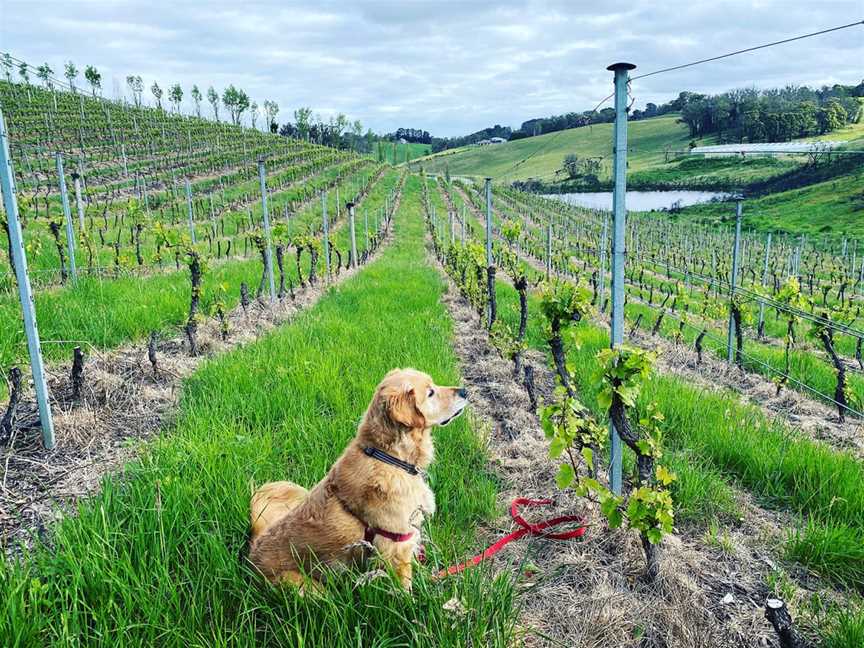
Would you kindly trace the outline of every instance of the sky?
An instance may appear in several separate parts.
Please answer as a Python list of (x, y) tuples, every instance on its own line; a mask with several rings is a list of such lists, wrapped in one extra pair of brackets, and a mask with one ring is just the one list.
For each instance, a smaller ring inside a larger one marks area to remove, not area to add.
[[(101, 70), (106, 96), (126, 92), (126, 75), (142, 75), (147, 88), (155, 80), (164, 88), (178, 82), (184, 89), (186, 110), (191, 110), (190, 87), (237, 85), (260, 104), (267, 98), (280, 105), (279, 122), (290, 120), (296, 107), (308, 106), (325, 117), (341, 112), (382, 134), (402, 127), (421, 128), (439, 137), (466, 134), (497, 123), (516, 127), (529, 118), (591, 109), (612, 90), (612, 74), (605, 69), (611, 62), (630, 61), (638, 66), (633, 75), (864, 19), (864, 0), (709, 1), (620, 2), (475, 0), (427, 2), (413, 1), (251, 1), (0, 0), (0, 50), (34, 65), (48, 62), (59, 77), (65, 61), (73, 60), (81, 71), (89, 63)], [(850, 29), (633, 82), (635, 107), (668, 101), (684, 90), (713, 94), (734, 88), (859, 83), (864, 75), (864, 25)]]

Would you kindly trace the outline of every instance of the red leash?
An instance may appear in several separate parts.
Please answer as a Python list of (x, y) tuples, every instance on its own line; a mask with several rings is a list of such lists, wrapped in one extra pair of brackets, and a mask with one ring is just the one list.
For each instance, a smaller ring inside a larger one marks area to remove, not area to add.
[(525, 498), (517, 498), (512, 502), (510, 510), (511, 516), (520, 528), (504, 536), (479, 554), (464, 562), (454, 565), (442, 570), (436, 574), (435, 578), (440, 578), (458, 573), (470, 567), (475, 566), (484, 560), (492, 557), (507, 545), (527, 535), (557, 540), (565, 540), (578, 538), (584, 535), (586, 527), (582, 526), (568, 531), (551, 533), (545, 530), (567, 522), (580, 522), (584, 520), (580, 516), (572, 515), (561, 516), (533, 524), (526, 521), (518, 512), (520, 506), (532, 507), (551, 504), (553, 500), (549, 499), (536, 500)]

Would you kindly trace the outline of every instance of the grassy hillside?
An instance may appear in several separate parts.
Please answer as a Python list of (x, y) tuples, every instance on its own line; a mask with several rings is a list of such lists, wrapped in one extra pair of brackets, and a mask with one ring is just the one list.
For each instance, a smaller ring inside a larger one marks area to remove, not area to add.
[[(421, 162), (427, 172), (443, 174), (448, 167), (451, 175), (490, 176), (501, 181), (535, 178), (551, 181), (556, 170), (560, 168), (566, 154), (574, 153), (581, 157), (603, 157), (603, 172), (601, 178), (609, 176), (611, 169), (612, 139), (612, 124), (597, 124), (497, 145), (465, 147), (427, 158)], [(666, 149), (685, 149), (690, 140), (686, 126), (677, 123), (678, 114), (672, 114), (631, 123), (628, 130), (629, 171), (638, 171), (664, 163)]]
[[(431, 145), (427, 144), (413, 143), (381, 142), (379, 160), (396, 165), (404, 163), (406, 159), (410, 161), (423, 156), (428, 155), (431, 151)], [(379, 154), (378, 149), (373, 154)]]
[[(857, 171), (803, 187), (748, 199), (745, 208), (745, 226), (762, 231), (784, 231), (799, 234), (845, 237), (864, 237), (864, 169), (859, 164)], [(676, 218), (691, 219), (710, 224), (734, 222), (734, 209), (727, 203), (710, 203), (687, 207)]]
[[(677, 186), (711, 189), (743, 188), (752, 183), (759, 183), (782, 176), (801, 167), (804, 158), (781, 158), (677, 157), (666, 152), (686, 150), (691, 140), (686, 126), (678, 122), (679, 114), (669, 114), (660, 117), (632, 122), (628, 125), (628, 186), (632, 188), (671, 188)], [(612, 149), (612, 124), (599, 124), (548, 134), (498, 145), (461, 147), (430, 156), (417, 161), (428, 172), (442, 174), (448, 171), (453, 176), (487, 176), (503, 182), (536, 178), (548, 185), (556, 182), (555, 172), (561, 168), (565, 156), (572, 153), (580, 157), (602, 157), (602, 166), (599, 178), (601, 185), (611, 185)], [(821, 137), (806, 139), (846, 141), (858, 149), (864, 141), (864, 122), (850, 125)], [(710, 145), (716, 142), (714, 136), (697, 140), (700, 145)]]
[[(724, 191), (742, 191), (749, 196), (746, 209), (748, 226), (763, 231), (782, 231), (833, 236), (864, 236), (864, 198), (862, 165), (853, 162), (807, 167), (805, 157), (696, 157), (667, 155), (667, 151), (686, 150), (690, 140), (687, 128), (678, 122), (677, 113), (630, 123), (628, 130), (628, 188), (632, 190), (688, 188)], [(492, 177), (496, 182), (509, 183), (515, 180), (538, 179), (552, 191), (570, 191), (611, 189), (612, 123), (567, 130), (499, 145), (464, 147), (424, 158), (411, 166), (422, 166), (427, 172), (457, 176)], [(555, 171), (561, 168), (564, 157), (571, 153), (584, 157), (603, 157), (598, 185), (556, 182)], [(687, 208), (676, 217), (712, 224), (732, 222), (734, 210), (728, 203), (710, 203)], [(846, 141), (851, 149), (864, 149), (864, 123), (856, 123), (817, 139)], [(704, 146), (714, 143), (714, 138), (704, 138), (698, 142)]]

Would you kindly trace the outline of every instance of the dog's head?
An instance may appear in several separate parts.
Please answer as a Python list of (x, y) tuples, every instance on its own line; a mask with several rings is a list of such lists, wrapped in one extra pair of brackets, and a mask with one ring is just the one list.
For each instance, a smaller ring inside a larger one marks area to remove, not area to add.
[(436, 426), (444, 426), (461, 414), (467, 403), (467, 391), (461, 387), (449, 387), (436, 385), (428, 374), (412, 369), (394, 369), (387, 374), (378, 386), (367, 414), (367, 421), (378, 428), (377, 433), (387, 435), (391, 438), (379, 440), (391, 443), (396, 440), (399, 434), (409, 429), (426, 429)]

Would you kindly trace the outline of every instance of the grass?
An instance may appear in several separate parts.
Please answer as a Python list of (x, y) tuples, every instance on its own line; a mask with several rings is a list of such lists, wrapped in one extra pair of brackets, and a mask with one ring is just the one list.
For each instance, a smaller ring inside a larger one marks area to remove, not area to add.
[[(854, 238), (864, 236), (864, 222), (861, 217), (864, 212), (864, 192), (861, 185), (864, 180), (864, 168), (859, 165), (857, 169), (831, 179), (798, 188), (747, 199), (746, 203), (744, 223), (749, 228), (764, 232), (779, 231), (818, 237), (823, 235), (849, 237)], [(668, 216), (674, 221), (689, 220), (705, 224), (730, 226), (735, 223), (729, 205), (721, 203), (706, 203), (686, 208), (676, 214)]]
[[(299, 598), (293, 590), (263, 587), (237, 559), (245, 544), (250, 483), (288, 476), (306, 485), (320, 479), (350, 437), (377, 381), (391, 367), (413, 365), (429, 371), (440, 383), (458, 381), (457, 363), (449, 344), (453, 326), (439, 300), (444, 286), (439, 276), (423, 262), (418, 180), (411, 178), (396, 222), (397, 242), (357, 276), (333, 290), (295, 322), (242, 349), (210, 361), (185, 384), (179, 414), (173, 428), (146, 449), (141, 459), (128, 467), (124, 478), (107, 478), (100, 493), (55, 527), (47, 545), (37, 546), (23, 562), (0, 565), (0, 642), (4, 645), (102, 645), (219, 646), (232, 645), (433, 646), (510, 646), (513, 628), (513, 591), (508, 582), (477, 569), (461, 577), (434, 583), (421, 568), (413, 597), (399, 591), (388, 578), (357, 587), (354, 574), (336, 576), (324, 595)], [(429, 525), (431, 564), (450, 562), (476, 549), (475, 525), (494, 514), (495, 488), (480, 441), (464, 417), (437, 435), (437, 457), (431, 477), (440, 509)], [(455, 595), (471, 613), (455, 620), (442, 606)]]
[[(603, 157), (603, 177), (609, 176), (611, 169), (612, 141), (612, 124), (606, 123), (566, 130), (497, 145), (467, 147), (455, 153), (426, 158), (420, 163), (426, 171), (443, 175), (448, 168), (452, 176), (489, 176), (499, 180), (509, 181), (534, 177), (552, 181), (551, 175), (561, 167), (565, 155), (574, 153), (581, 157)], [(628, 128), (629, 171), (636, 171), (660, 164), (665, 160), (664, 148), (684, 149), (689, 141), (687, 128), (677, 122), (678, 115), (667, 115), (661, 117), (632, 122)]]
[(431, 145), (427, 144), (408, 142), (410, 143), (390, 142), (382, 141), (377, 145), (372, 154), (375, 159), (379, 159), (379, 155), (383, 157), (382, 161), (394, 165), (402, 164), (408, 161), (413, 160), (428, 155), (431, 151)]

